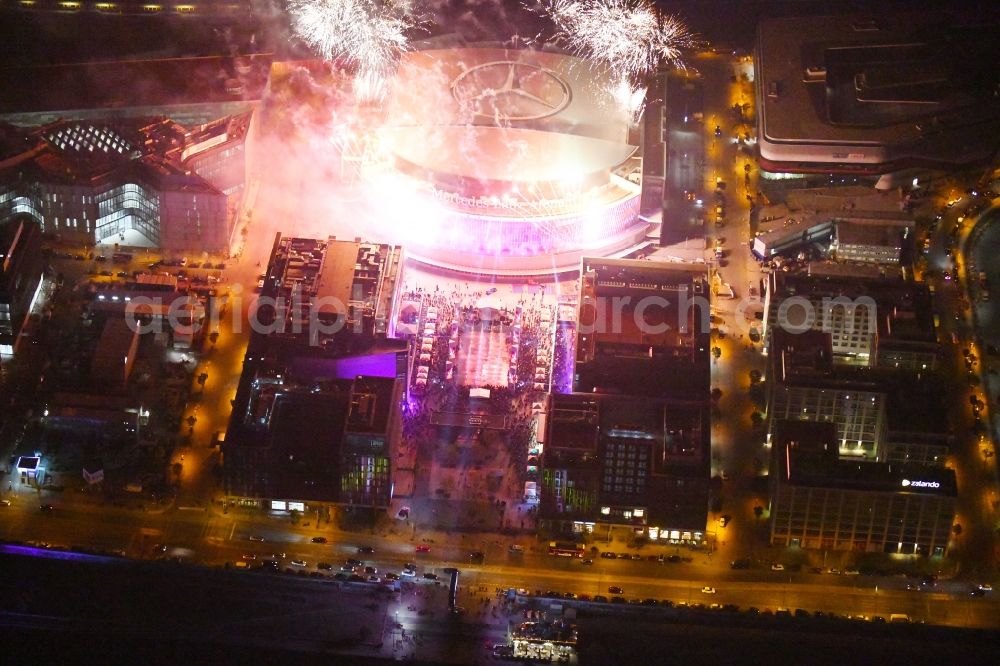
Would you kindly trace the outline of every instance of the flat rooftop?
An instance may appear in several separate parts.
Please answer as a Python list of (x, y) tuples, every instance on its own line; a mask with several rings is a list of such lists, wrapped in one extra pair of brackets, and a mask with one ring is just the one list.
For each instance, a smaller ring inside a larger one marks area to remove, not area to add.
[(48, 65), (16, 66), (0, 68), (0, 88), (6, 92), (0, 98), (0, 114), (85, 109), (118, 109), (124, 107), (137, 107), (254, 100), (260, 99), (265, 88), (272, 54), (255, 54), (236, 58), (224, 56), (109, 61)]
[[(1000, 123), (1000, 101), (993, 95), (1000, 72), (993, 47), (995, 29), (980, 16), (941, 12), (884, 14), (873, 19), (870, 14), (766, 19), (758, 24), (756, 71), (763, 156), (767, 159), (861, 163), (876, 163), (904, 157), (949, 162), (989, 156), (995, 146), (995, 140)], [(771, 154), (781, 144), (810, 146), (794, 156)]]
[(823, 449), (811, 448), (808, 442), (795, 442), (782, 447), (777, 470), (781, 483), (798, 486), (863, 491), (922, 494), (955, 497), (957, 493), (957, 485), (954, 471), (946, 468), (888, 463), (860, 462), (838, 458), (837, 448)]

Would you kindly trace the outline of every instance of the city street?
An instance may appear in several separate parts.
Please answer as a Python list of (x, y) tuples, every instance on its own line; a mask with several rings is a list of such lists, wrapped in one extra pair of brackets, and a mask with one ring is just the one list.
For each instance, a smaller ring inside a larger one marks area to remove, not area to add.
[[(608, 595), (608, 585), (621, 585), (627, 598), (654, 598), (689, 603), (728, 603), (774, 610), (784, 607), (846, 614), (883, 615), (901, 612), (930, 623), (964, 626), (1000, 627), (1000, 605), (991, 593), (983, 598), (970, 598), (968, 583), (940, 581), (932, 592), (906, 590), (916, 580), (890, 576), (852, 576), (771, 571), (765, 568), (735, 571), (718, 555), (681, 550), (680, 554), (693, 556), (689, 564), (597, 559), (588, 567), (575, 558), (551, 558), (535, 540), (518, 539), (527, 551), (519, 554), (507, 551), (508, 541), (487, 542), (472, 535), (463, 540), (438, 533), (428, 541), (406, 539), (404, 535), (360, 535), (317, 530), (311, 525), (292, 526), (284, 519), (258, 515), (241, 516), (237, 509), (224, 516), (217, 510), (187, 510), (175, 508), (159, 513), (94, 506), (58, 505), (50, 512), (39, 512), (34, 502), (19, 501), (3, 510), (5, 519), (0, 525), (0, 540), (63, 546), (80, 546), (109, 552), (120, 551), (131, 559), (178, 558), (182, 562), (216, 566), (245, 560), (252, 566), (266, 559), (278, 559), (283, 568), (294, 568), (292, 560), (306, 561), (305, 571), (316, 571), (318, 562), (329, 562), (336, 569), (349, 557), (359, 558), (383, 571), (400, 571), (407, 562), (417, 563), (419, 573), (432, 572), (444, 576), (443, 569), (453, 565), (462, 571), (462, 587), (468, 591), (479, 586)], [(486, 554), (484, 564), (470, 564), (469, 553), (476, 548)], [(707, 584), (718, 588), (718, 594), (709, 598), (698, 591)], [(358, 553), (359, 546), (372, 546), (376, 552), (370, 556)], [(327, 545), (310, 542), (319, 533), (329, 538)], [(415, 553), (415, 545), (429, 545), (429, 553)]]

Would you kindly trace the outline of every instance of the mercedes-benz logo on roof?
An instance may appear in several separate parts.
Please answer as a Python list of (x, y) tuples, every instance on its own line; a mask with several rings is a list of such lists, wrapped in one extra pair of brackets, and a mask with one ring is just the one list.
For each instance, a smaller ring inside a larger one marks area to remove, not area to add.
[(555, 72), (534, 64), (512, 61), (493, 61), (473, 66), (455, 78), (451, 85), (452, 94), (462, 107), (481, 117), (502, 121), (524, 121), (540, 119), (557, 114), (568, 106), (571, 98), (570, 88)]

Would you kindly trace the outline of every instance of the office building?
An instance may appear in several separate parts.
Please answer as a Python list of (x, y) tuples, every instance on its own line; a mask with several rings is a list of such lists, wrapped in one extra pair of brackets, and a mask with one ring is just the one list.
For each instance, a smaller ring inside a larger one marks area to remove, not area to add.
[(710, 315), (708, 277), (704, 266), (687, 264), (618, 259), (598, 259), (586, 257), (582, 263), (578, 305), (575, 368), (573, 391), (587, 393), (612, 393), (676, 398), (707, 397), (709, 392), (709, 353)]
[(768, 423), (767, 442), (773, 446), (776, 424), (788, 420), (835, 424), (839, 454), (843, 457), (875, 462), (883, 456), (887, 426), (885, 389), (882, 379), (864, 368), (834, 366), (830, 334), (819, 331), (808, 331), (798, 334), (779, 329), (772, 333), (773, 346), (767, 383), (768, 391), (767, 411)]
[(836, 365), (908, 369), (917, 371), (932, 370), (936, 367), (939, 351), (930, 294), (926, 284), (893, 279), (857, 271), (826, 270), (825, 265), (817, 265), (817, 270), (806, 273), (773, 272), (768, 276), (765, 291), (765, 353), (771, 353), (773, 331), (780, 329), (793, 332), (809, 330), (829, 333), (832, 345), (832, 360)]
[(392, 463), (398, 442), (400, 411), (407, 366), (407, 342), (385, 338), (384, 331), (394, 292), (402, 250), (398, 247), (355, 241), (283, 238), (278, 234), (265, 276), (262, 301), (271, 300), (255, 314), (262, 326), (251, 335), (223, 449), (227, 502), (278, 512), (323, 510), (333, 504), (386, 509), (393, 495)]
[(552, 395), (543, 437), (539, 516), (541, 523), (556, 531), (584, 535), (623, 527), (648, 540), (672, 543), (698, 543), (704, 539), (709, 499), (710, 450), (709, 359), (706, 271), (697, 267), (644, 261), (584, 258), (582, 266), (574, 373), (574, 394)]
[(834, 424), (781, 421), (776, 429), (774, 464), (771, 475), (771, 544), (825, 549), (941, 556), (946, 554), (955, 517), (956, 481), (952, 469), (890, 463), (864, 463), (842, 459), (838, 454), (838, 438)]
[(820, 173), (887, 174), (910, 168), (948, 169), (988, 161), (1000, 145), (1000, 101), (995, 95), (998, 67), (991, 45), (992, 26), (974, 14), (936, 12), (775, 18), (759, 22), (754, 60), (760, 165), (768, 173)]
[(0, 223), (0, 288), (0, 356), (9, 356), (14, 354), (23, 329), (42, 284), (41, 232), (38, 224), (27, 215), (15, 215), (5, 223)]
[(0, 223), (19, 213), (28, 214), (40, 224), (43, 232), (69, 243), (86, 245), (109, 244), (156, 247), (169, 251), (228, 251), (242, 194), (245, 170), (244, 145), (250, 118), (246, 115), (228, 118), (189, 130), (168, 119), (133, 119), (118, 121), (60, 121), (28, 129), (0, 124)]
[(604, 539), (604, 530), (616, 527), (626, 528), (651, 541), (669, 543), (697, 543), (703, 541), (708, 511), (710, 426), (708, 400), (679, 402), (633, 396), (553, 394), (546, 442), (542, 457), (540, 521), (554, 530), (579, 535), (594, 533)]

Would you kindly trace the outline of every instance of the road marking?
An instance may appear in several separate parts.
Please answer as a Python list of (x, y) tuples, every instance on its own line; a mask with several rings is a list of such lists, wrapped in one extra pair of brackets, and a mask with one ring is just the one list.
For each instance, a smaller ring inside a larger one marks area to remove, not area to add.
[(229, 541), (233, 540), (234, 535), (236, 526), (236, 522), (234, 521), (232, 525), (228, 539)]

